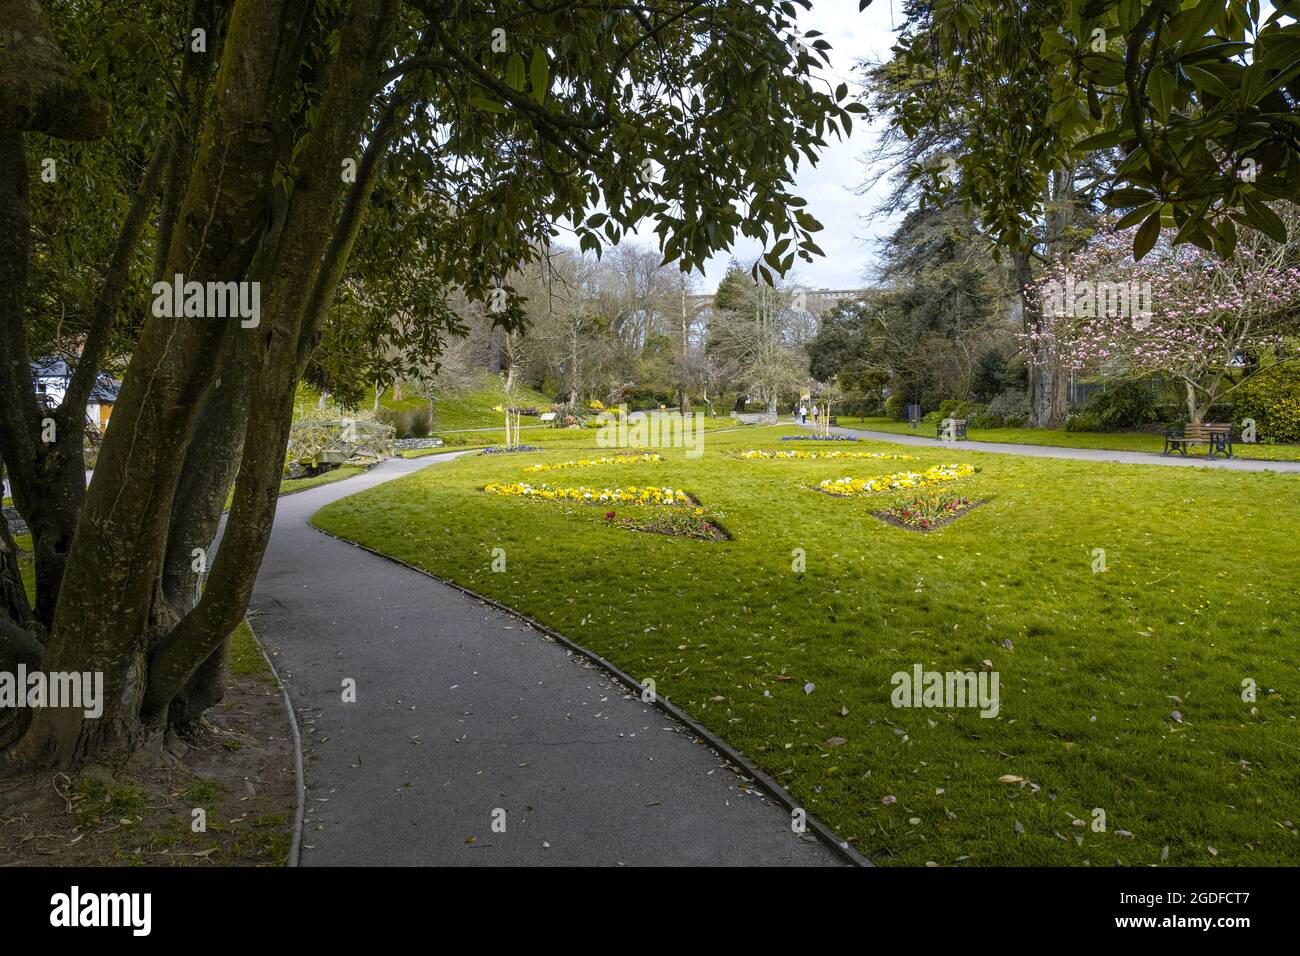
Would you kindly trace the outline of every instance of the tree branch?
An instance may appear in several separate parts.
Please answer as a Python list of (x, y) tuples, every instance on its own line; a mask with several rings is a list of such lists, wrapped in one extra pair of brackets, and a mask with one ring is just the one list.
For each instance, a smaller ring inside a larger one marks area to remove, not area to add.
[(105, 271), (103, 283), (85, 342), (68, 386), (60, 411), (61, 432), (79, 443), (85, 405), (94, 387), (128, 277), (131, 260), (138, 245), (141, 233), (157, 194), (171, 151), (170, 139), (165, 139), (155, 152), (145, 171), (118, 236), (111, 259)]

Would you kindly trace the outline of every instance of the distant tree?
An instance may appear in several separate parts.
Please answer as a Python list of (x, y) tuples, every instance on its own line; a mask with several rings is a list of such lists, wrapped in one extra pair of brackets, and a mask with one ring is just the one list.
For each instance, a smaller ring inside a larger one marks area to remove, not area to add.
[(736, 364), (739, 378), (750, 392), (774, 415), (780, 396), (800, 391), (807, 385), (807, 355), (794, 333), (800, 318), (790, 287), (775, 288), (763, 282), (756, 282), (733, 264), (724, 277), (714, 298), (715, 311), (710, 326), (710, 348)]
[(1006, 357), (999, 349), (991, 348), (981, 352), (976, 362), (971, 381), (971, 398), (976, 401), (987, 403), (1005, 390), (1007, 386), (1008, 370)]

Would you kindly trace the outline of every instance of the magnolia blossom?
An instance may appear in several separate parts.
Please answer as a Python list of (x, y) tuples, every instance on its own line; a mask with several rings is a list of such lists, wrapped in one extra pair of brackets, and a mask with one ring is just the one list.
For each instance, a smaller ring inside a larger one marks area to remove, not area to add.
[[(1117, 231), (1107, 225), (1079, 252), (1055, 259), (1028, 291), (1046, 305), (1040, 324), (1024, 336), (1030, 356), (1056, 355), (1067, 369), (1090, 374), (1133, 376), (1160, 373), (1184, 385), (1190, 419), (1197, 421), (1238, 384), (1229, 375), (1247, 356), (1285, 360), (1298, 356), (1293, 338), (1300, 329), (1300, 266), (1291, 264), (1286, 246), (1239, 247), (1232, 260), (1221, 260), (1195, 247), (1162, 243), (1141, 263), (1131, 259), (1132, 231)], [(1126, 297), (1109, 295), (1115, 289), (1142, 289), (1141, 308), (1108, 308)], [(1074, 293), (1072, 301), (1062, 301), (1062, 289)], [(1099, 289), (1108, 291), (1104, 304), (1096, 293)]]

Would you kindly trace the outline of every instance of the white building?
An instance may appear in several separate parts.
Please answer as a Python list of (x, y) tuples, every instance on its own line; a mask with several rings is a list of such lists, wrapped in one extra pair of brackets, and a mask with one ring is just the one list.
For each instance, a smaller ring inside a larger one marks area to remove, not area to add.
[[(38, 399), (52, 409), (62, 404), (71, 379), (72, 371), (63, 359), (44, 359), (32, 363), (33, 373)], [(97, 427), (102, 433), (106, 428), (119, 392), (119, 384), (107, 376), (101, 374), (92, 389), (86, 405), (86, 420)]]

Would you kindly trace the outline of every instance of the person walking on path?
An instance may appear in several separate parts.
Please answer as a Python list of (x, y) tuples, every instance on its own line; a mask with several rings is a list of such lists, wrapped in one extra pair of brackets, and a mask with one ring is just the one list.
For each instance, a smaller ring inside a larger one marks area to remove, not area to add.
[(801, 404), (798, 410), (798, 413), (800, 417), (800, 421), (803, 425), (807, 423), (807, 410), (806, 406)]

